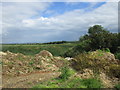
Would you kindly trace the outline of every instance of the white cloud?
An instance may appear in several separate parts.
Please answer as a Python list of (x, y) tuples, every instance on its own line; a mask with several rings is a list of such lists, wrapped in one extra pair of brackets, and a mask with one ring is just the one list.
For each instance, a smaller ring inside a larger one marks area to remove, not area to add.
[(2, 13), (3, 17), (2, 16), (3, 20), (2, 18), (3, 22), (3, 32), (7, 30), (9, 30), (9, 28), (14, 27), (22, 28), (22, 24), (21, 24), (24, 19), (28, 19), (32, 17), (39, 16), (40, 16), (41, 12), (45, 10), (46, 10), (46, 9), (49, 5), (51, 3), (35, 3), (29, 2), (31, 3), (25, 3), (22, 2), (18, 3), (2, 3), (3, 5)]
[[(57, 30), (71, 30), (80, 29), (81, 31), (83, 27), (87, 27), (91, 25), (98, 24), (100, 24), (107, 28), (115, 29), (117, 25), (118, 16), (117, 11), (117, 3), (108, 3), (106, 4), (101, 7), (100, 7), (93, 11), (85, 13), (84, 12), (80, 10), (76, 10), (69, 12), (65, 13), (65, 14), (50, 18), (47, 18), (41, 17), (37, 19), (24, 20), (26, 21), (26, 24), (23, 24), (31, 27), (34, 26), (33, 28), (37, 28), (39, 30), (43, 29), (47, 29), (56, 30), (57, 27)], [(86, 29), (86, 30), (88, 29), (86, 28), (85, 29), (82, 30), (84, 30)]]
[[(66, 40), (76, 40), (80, 37), (79, 36), (87, 32), (89, 26), (96, 24), (100, 24), (109, 29), (113, 32), (115, 32), (117, 31), (118, 21), (117, 23), (118, 17), (118, 3), (111, 3), (109, 2), (96, 9), (92, 11), (86, 12), (83, 11), (85, 10), (78, 10), (78, 9), (73, 11), (67, 12), (61, 15), (59, 15), (52, 17), (47, 18), (40, 15), (41, 12), (45, 10), (46, 10), (50, 3), (30, 3), (28, 4), (24, 3), (20, 4), (16, 3), (5, 5), (3, 7), (3, 21), (4, 27), (3, 29), (6, 34), (7, 31), (10, 36), (9, 32), (10, 34), (14, 29), (16, 34), (16, 32), (25, 32), (23, 33), (24, 35), (20, 38), (22, 39), (23, 37), (27, 38), (26, 40), (31, 37), (31, 36), (36, 37), (35, 39), (32, 38), (30, 39), (34, 41), (37, 38), (41, 38), (38, 40), (44, 41), (65, 39)], [(26, 30), (28, 30), (28, 32), (35, 32), (29, 36), (30, 35), (26, 35)], [(36, 16), (36, 14), (38, 18), (32, 18), (30, 17)], [(9, 42), (8, 40), (5, 42)], [(39, 9), (39, 13), (38, 11)], [(36, 31), (36, 35), (35, 33)]]
[(119, 2), (119, 0), (1, 0), (1, 2)]

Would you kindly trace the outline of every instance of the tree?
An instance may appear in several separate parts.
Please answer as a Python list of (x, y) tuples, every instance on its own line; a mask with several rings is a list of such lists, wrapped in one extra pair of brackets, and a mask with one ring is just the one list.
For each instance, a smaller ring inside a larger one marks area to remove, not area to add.
[(95, 25), (91, 27), (88, 29), (88, 34), (84, 35), (81, 39), (80, 37), (80, 41), (88, 40), (91, 42), (89, 44), (91, 48), (91, 50), (101, 49), (105, 48), (109, 48), (112, 52), (116, 52), (116, 50), (117, 50), (120, 43), (118, 43), (120, 40), (120, 34), (112, 33), (111, 33), (103, 28), (101, 25)]
[(94, 25), (94, 26), (89, 28), (88, 30), (88, 34), (91, 35), (103, 33), (109, 33), (109, 31), (107, 31), (100, 25)]

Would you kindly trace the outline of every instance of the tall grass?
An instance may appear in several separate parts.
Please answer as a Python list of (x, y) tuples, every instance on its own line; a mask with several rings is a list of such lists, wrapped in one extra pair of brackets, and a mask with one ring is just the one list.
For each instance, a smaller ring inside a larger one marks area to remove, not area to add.
[(76, 45), (76, 43), (67, 43), (63, 44), (49, 44), (35, 45), (23, 45), (25, 44), (21, 45), (2, 45), (2, 51), (5, 51), (3, 52), (9, 51), (15, 53), (21, 53), (27, 55), (34, 55), (38, 53), (43, 50), (46, 50), (50, 52), (55, 56), (63, 56), (66, 51), (68, 51), (68, 50)]

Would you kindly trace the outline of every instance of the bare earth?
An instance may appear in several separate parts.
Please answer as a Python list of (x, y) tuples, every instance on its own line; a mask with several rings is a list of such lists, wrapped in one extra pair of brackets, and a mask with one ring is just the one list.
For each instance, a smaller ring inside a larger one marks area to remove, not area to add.
[(30, 88), (39, 83), (47, 80), (51, 80), (50, 79), (58, 77), (60, 74), (60, 72), (48, 72), (40, 71), (42, 72), (37, 72), (29, 74), (18, 76), (20, 77), (11, 77), (11, 78), (7, 76), (3, 76), (2, 79), (3, 77), (3, 83), (2, 84), (3, 88)]

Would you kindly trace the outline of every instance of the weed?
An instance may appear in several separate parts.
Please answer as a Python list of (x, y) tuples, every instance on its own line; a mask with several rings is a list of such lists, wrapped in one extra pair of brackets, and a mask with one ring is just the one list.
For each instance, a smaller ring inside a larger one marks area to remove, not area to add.
[(68, 79), (69, 79), (69, 77), (73, 75), (75, 72), (72, 68), (71, 70), (70, 68), (65, 66), (65, 68), (64, 66), (61, 70), (62, 74), (58, 77), (64, 81)]

